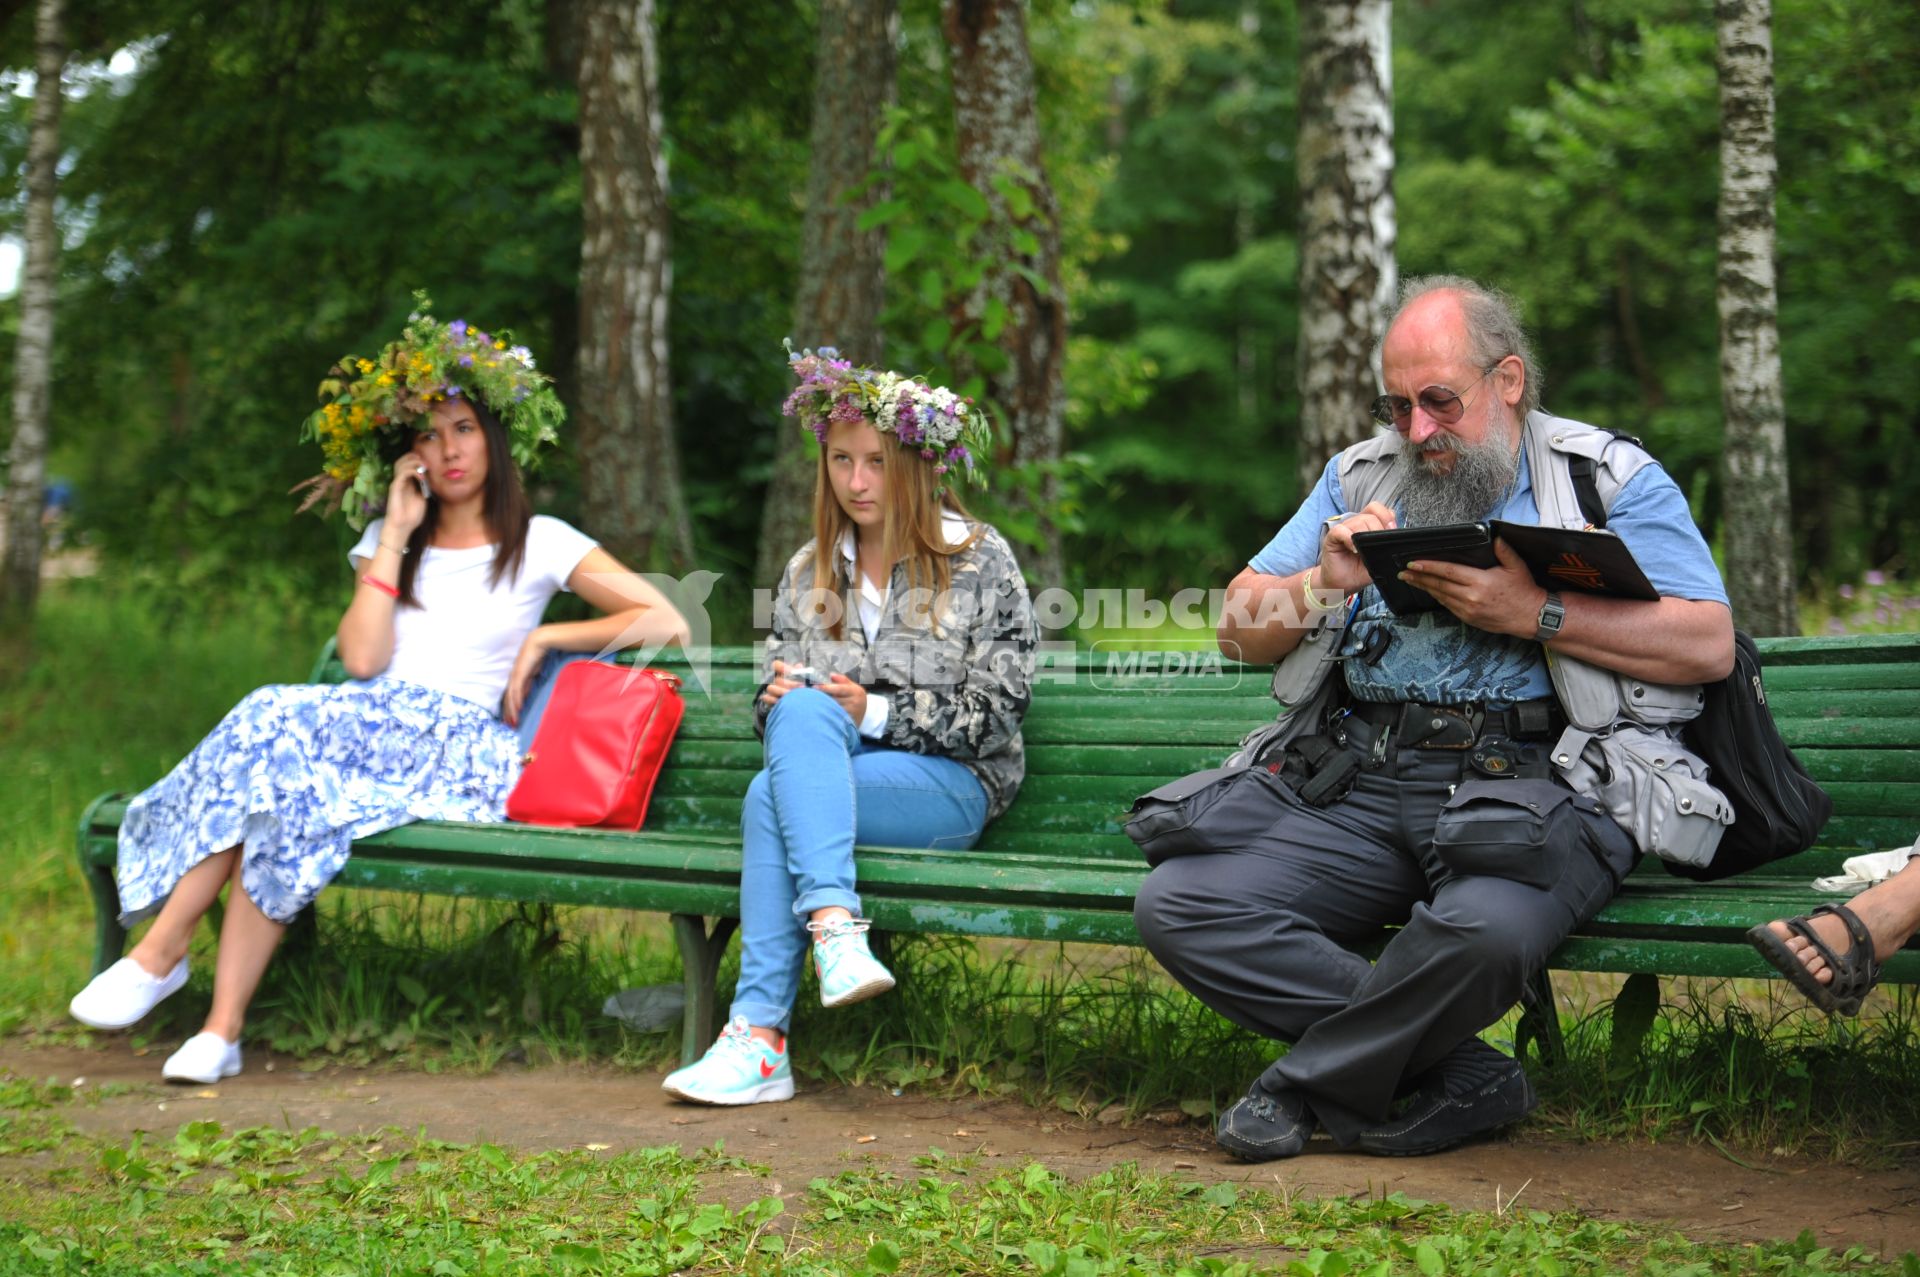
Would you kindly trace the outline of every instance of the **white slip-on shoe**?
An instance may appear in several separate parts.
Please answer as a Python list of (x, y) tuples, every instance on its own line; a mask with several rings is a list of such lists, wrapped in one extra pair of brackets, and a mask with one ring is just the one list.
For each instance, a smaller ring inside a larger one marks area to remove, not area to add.
[(121, 1029), (131, 1026), (147, 1015), (156, 1005), (185, 984), (189, 973), (188, 961), (183, 958), (166, 976), (153, 976), (131, 958), (123, 958), (98, 975), (70, 1001), (70, 1014), (83, 1024), (100, 1029)]
[(189, 1039), (163, 1064), (162, 1075), (167, 1081), (211, 1084), (240, 1073), (242, 1069), (241, 1051), (238, 1042), (229, 1042), (215, 1033), (202, 1031)]

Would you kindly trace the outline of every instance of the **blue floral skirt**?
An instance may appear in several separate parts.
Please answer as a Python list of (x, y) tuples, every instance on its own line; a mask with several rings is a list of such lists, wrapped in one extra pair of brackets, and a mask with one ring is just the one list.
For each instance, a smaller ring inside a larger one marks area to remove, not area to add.
[(506, 800), (519, 774), (517, 734), (478, 704), (414, 683), (377, 679), (336, 685), (283, 685), (260, 688), (241, 702), (169, 775), (131, 801), (119, 832), (117, 876), (124, 925), (156, 913), (185, 873), (212, 854), (243, 844), (242, 887), (269, 919), (289, 923), (343, 867), (353, 840), (419, 820), (491, 823), (504, 820)]

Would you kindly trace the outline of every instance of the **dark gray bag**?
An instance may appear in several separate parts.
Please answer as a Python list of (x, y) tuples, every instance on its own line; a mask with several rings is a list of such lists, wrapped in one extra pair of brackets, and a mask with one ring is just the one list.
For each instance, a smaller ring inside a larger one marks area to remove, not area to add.
[(1125, 828), (1153, 867), (1174, 856), (1236, 850), (1272, 824), (1287, 803), (1297, 802), (1277, 765), (1290, 743), (1323, 725), (1337, 693), (1344, 692), (1344, 680), (1334, 678), (1345, 617), (1344, 611), (1324, 612), (1316, 625), (1275, 668), (1270, 690), (1282, 708), (1276, 720), (1249, 733), (1222, 766), (1182, 777), (1142, 795), (1132, 804)]

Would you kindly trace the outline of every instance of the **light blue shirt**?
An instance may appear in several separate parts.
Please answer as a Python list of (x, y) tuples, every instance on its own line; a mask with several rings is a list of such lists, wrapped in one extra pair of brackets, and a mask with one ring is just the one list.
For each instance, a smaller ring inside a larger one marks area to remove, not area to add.
[[(1454, 704), (1483, 701), (1501, 704), (1553, 695), (1542, 646), (1533, 641), (1476, 630), (1444, 611), (1396, 618), (1373, 586), (1363, 590), (1342, 651), (1352, 654), (1343, 667), (1356, 699)], [(1658, 463), (1648, 463), (1620, 490), (1609, 512), (1606, 527), (1620, 536), (1660, 595), (1727, 603), (1727, 596), (1708, 547), (1693, 522), (1685, 497)], [(1336, 456), (1295, 515), (1249, 563), (1256, 572), (1279, 576), (1294, 574), (1317, 562), (1325, 519), (1350, 512), (1341, 494)], [(1536, 525), (1540, 520), (1524, 448), (1515, 488), (1492, 518)], [(1377, 661), (1359, 654), (1378, 649)]]

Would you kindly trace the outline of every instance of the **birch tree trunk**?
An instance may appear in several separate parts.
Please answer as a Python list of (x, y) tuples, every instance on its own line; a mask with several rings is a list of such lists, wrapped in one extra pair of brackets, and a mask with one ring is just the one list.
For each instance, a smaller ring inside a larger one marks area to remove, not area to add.
[(22, 637), (30, 631), (38, 594), (42, 551), (41, 519), (49, 429), (52, 348), (56, 275), (59, 245), (54, 217), (63, 71), (67, 55), (62, 24), (62, 0), (39, 0), (35, 21), (36, 85), (30, 125), (26, 181), (25, 249), (20, 296), (21, 311), (12, 401), (13, 421), (7, 496), (4, 567), (0, 571), (0, 632)]
[(1301, 408), (1298, 464), (1303, 493), (1317, 481), (1329, 457), (1373, 433), (1366, 406), (1379, 394), (1374, 349), (1396, 288), (1393, 126), (1390, 63), (1390, 0), (1298, 0), (1300, 75), (1297, 167), (1300, 202), (1300, 309), (1297, 354)]
[(943, 0), (943, 22), (951, 63), (960, 172), (988, 203), (989, 217), (976, 244), (987, 271), (964, 305), (963, 319), (981, 325), (981, 334), (1005, 355), (1005, 368), (985, 374), (986, 394), (1005, 413), (1007, 430), (998, 450), (1001, 467), (1044, 467), (1042, 480), (1032, 487), (1006, 488), (1011, 506), (1032, 511), (1040, 530), (1042, 549), (1027, 562), (1027, 575), (1038, 589), (1064, 584), (1060, 534), (1052, 515), (1058, 500), (1057, 465), (1063, 453), (1067, 306), (1062, 287), (1058, 210), (1046, 173), (1036, 111), (1034, 73), (1020, 0)]
[(583, 230), (581, 274), (578, 421), (584, 514), (588, 530), (631, 569), (683, 571), (692, 566), (694, 547), (674, 432), (668, 353), (671, 270), (667, 172), (662, 146), (663, 121), (658, 85), (654, 0), (585, 0), (580, 68), (581, 163)]
[[(886, 111), (895, 102), (897, 11), (895, 0), (821, 0), (810, 136), (811, 161), (792, 337), (797, 348), (831, 346), (858, 363), (881, 365), (885, 358), (881, 319), (884, 300), (886, 233), (884, 226), (858, 230), (858, 217), (890, 196), (885, 184), (877, 184), (853, 200), (848, 197), (878, 164), (876, 144)], [(754, 583), (771, 588), (789, 556), (811, 535), (812, 497), (817, 470), (798, 424), (783, 417), (777, 438), (776, 459), (763, 514)]]
[(1790, 635), (1798, 632), (1794, 580), (1774, 258), (1777, 167), (1774, 146), (1774, 92), (1770, 30), (1771, 0), (1717, 0), (1715, 8), (1721, 125), (1717, 290), (1724, 427), (1726, 568), (1728, 590), (1736, 623), (1756, 635)]

